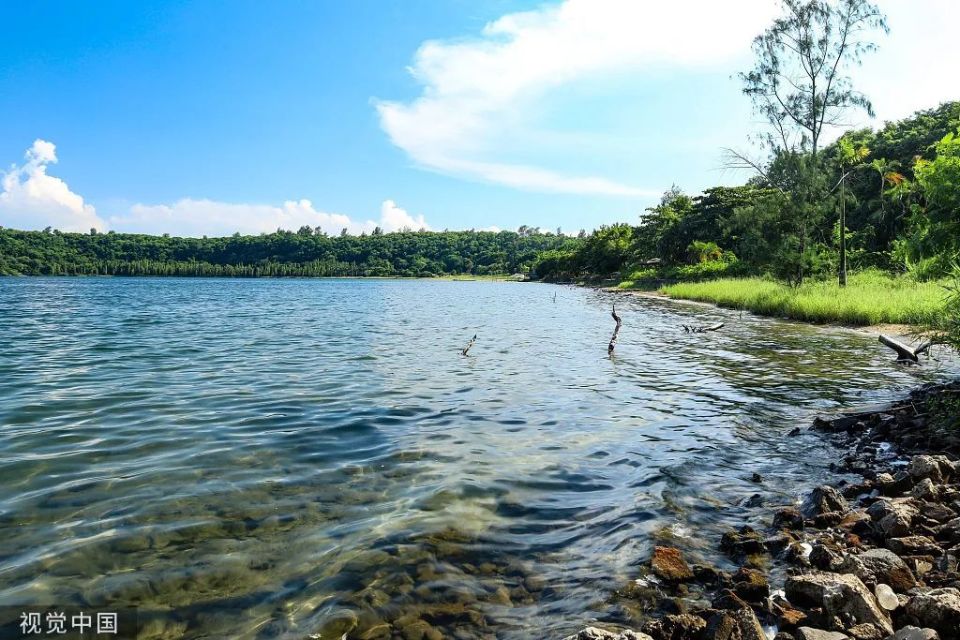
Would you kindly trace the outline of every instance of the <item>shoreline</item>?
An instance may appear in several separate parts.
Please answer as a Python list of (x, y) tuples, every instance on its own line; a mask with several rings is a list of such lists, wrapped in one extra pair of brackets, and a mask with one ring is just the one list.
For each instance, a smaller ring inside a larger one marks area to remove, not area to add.
[[(652, 615), (639, 631), (588, 627), (564, 640), (957, 640), (960, 636), (960, 425), (955, 422), (960, 401), (960, 380), (921, 387), (887, 405), (853, 410), (814, 420), (807, 430), (816, 432), (835, 448), (837, 461), (830, 466), (837, 477), (809, 492), (802, 504), (756, 508), (769, 525), (760, 531), (745, 524), (724, 534), (718, 548), (741, 568), (733, 573), (702, 565), (688, 565), (680, 548), (657, 546), (635, 580), (617, 592), (616, 597), (646, 606)], [(786, 578), (773, 584), (770, 577), (775, 570)], [(801, 434), (798, 426), (787, 437)], [(850, 483), (843, 476), (863, 479)]]

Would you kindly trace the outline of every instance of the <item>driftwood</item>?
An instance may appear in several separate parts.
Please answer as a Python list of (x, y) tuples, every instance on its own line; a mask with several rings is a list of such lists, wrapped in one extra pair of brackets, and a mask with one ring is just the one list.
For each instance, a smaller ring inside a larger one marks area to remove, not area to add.
[(616, 313), (614, 304), (613, 306), (611, 314), (616, 323), (616, 325), (608, 346), (608, 355), (612, 355), (615, 349), (618, 338), (618, 335), (622, 325), (622, 320)]
[(467, 356), (469, 351), (472, 347), (476, 341), (477, 335), (475, 334), (461, 351), (461, 356)]
[(919, 362), (919, 355), (928, 351), (932, 344), (931, 342), (926, 342), (915, 348), (913, 348), (890, 337), (881, 334), (879, 337), (879, 342), (892, 349), (898, 353), (897, 362)]
[(718, 323), (713, 325), (708, 326), (688, 325), (682, 325), (685, 332), (690, 333), (702, 333), (716, 331), (722, 328), (726, 323)]

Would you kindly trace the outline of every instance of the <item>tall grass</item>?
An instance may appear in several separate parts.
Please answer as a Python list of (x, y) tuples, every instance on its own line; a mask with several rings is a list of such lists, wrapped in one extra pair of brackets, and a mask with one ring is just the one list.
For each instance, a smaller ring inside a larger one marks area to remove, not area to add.
[(837, 323), (859, 326), (889, 323), (896, 324), (932, 325), (941, 320), (946, 309), (947, 282), (918, 282), (906, 276), (892, 276), (874, 270), (849, 276), (847, 288), (840, 289), (835, 281), (808, 282), (797, 288), (762, 278), (734, 278), (692, 283), (681, 283), (661, 287), (660, 292), (670, 297), (709, 302), (725, 307), (751, 311), (759, 314), (822, 323)]

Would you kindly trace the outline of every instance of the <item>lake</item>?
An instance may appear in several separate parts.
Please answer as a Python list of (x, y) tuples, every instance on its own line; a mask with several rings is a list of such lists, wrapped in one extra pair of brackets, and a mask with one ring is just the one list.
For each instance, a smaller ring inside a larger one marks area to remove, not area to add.
[[(821, 412), (889, 400), (893, 393), (947, 375), (946, 364), (901, 368), (873, 336), (838, 328), (817, 328), (701, 306), (559, 286), (485, 281), (0, 278), (0, 605), (135, 606), (153, 638), (338, 638), (351, 626), (368, 638), (390, 638), (394, 630), (418, 623), (455, 638), (563, 637), (592, 620), (631, 622), (638, 613), (611, 598), (660, 542), (680, 546), (690, 558), (727, 566), (715, 549), (723, 530), (764, 514), (750, 504), (788, 504), (827, 475), (838, 454), (817, 435), (786, 436)], [(614, 358), (607, 358), (613, 301), (624, 322)], [(717, 333), (685, 334), (681, 324), (727, 323)], [(475, 333), (478, 339), (466, 358), (459, 352)]]

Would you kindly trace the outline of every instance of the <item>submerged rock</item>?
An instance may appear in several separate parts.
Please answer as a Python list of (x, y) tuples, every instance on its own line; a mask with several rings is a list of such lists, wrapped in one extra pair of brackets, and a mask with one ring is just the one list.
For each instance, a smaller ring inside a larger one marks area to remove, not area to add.
[(748, 526), (744, 526), (737, 531), (730, 531), (724, 534), (721, 540), (721, 549), (730, 554), (736, 556), (754, 555), (764, 553), (766, 550), (763, 536), (752, 528)]
[(749, 604), (757, 604), (761, 603), (769, 596), (770, 592), (768, 581), (764, 574), (758, 570), (742, 567), (732, 576), (733, 584), (733, 592)]

